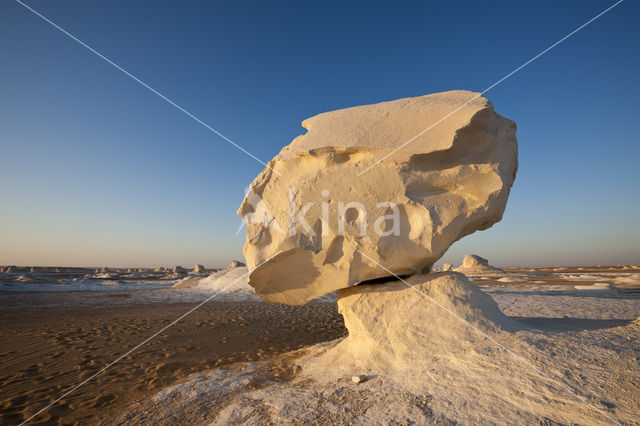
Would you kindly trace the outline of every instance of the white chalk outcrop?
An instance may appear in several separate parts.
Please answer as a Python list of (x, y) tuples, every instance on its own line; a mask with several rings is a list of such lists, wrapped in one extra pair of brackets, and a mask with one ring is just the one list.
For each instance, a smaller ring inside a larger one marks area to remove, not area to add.
[(200, 264), (196, 264), (194, 268), (193, 272), (198, 274), (199, 273), (204, 273), (206, 272), (206, 268), (202, 265)]
[(355, 285), (361, 282), (391, 275), (386, 268), (399, 276), (427, 272), (453, 242), (475, 231), (486, 229), (501, 219), (517, 168), (516, 123), (495, 113), (491, 102), (475, 93), (466, 91), (453, 91), (327, 112), (305, 120), (302, 124), (308, 131), (283, 149), (253, 182), (238, 212), (247, 222), (245, 256), (250, 272), (249, 282), (266, 301), (298, 305), (331, 291)]
[(473, 327), (491, 335), (520, 328), (517, 322), (505, 316), (494, 300), (471, 283), (464, 275), (452, 271), (413, 276), (404, 280), (412, 286), (400, 281), (391, 281), (381, 284), (360, 285), (338, 291), (338, 309), (350, 334), (335, 347), (307, 366), (313, 372), (332, 365), (340, 365), (351, 371), (365, 371), (370, 374), (401, 372), (421, 372), (433, 357), (449, 354), (454, 357), (459, 347), (473, 340), (483, 339)]
[(474, 276), (491, 275), (496, 275), (505, 274), (505, 271), (489, 264), (488, 260), (477, 255), (471, 254), (467, 254), (463, 259), (463, 264), (459, 267), (454, 269), (454, 271), (462, 273), (466, 275)]

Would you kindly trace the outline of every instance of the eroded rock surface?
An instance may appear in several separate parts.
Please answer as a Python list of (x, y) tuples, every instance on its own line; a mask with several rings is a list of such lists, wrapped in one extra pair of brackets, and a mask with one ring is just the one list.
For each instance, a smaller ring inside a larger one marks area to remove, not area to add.
[(416, 370), (424, 367), (424, 362), (434, 356), (439, 356), (450, 351), (453, 355), (461, 344), (483, 338), (475, 329), (494, 335), (501, 332), (519, 329), (518, 323), (504, 315), (494, 300), (471, 283), (464, 275), (452, 271), (413, 276), (405, 280), (410, 286), (401, 281), (391, 281), (380, 284), (360, 285), (338, 291), (338, 309), (350, 334), (333, 349), (327, 352), (319, 363), (329, 365), (333, 361), (368, 371), (397, 370)]
[(293, 304), (301, 304), (326, 293), (365, 281), (389, 276), (427, 273), (453, 242), (477, 230), (486, 229), (501, 219), (517, 168), (516, 124), (495, 113), (490, 102), (476, 93), (465, 91), (452, 91), (329, 112), (305, 120), (302, 124), (309, 132), (298, 137), (277, 155), (254, 181), (238, 213), (248, 221), (244, 254), (250, 271), (249, 282), (266, 301)]

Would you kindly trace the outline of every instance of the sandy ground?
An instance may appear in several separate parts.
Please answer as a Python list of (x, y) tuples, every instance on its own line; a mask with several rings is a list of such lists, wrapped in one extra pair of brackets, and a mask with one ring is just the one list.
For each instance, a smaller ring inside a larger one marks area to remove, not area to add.
[[(241, 424), (529, 424), (640, 424), (640, 319), (640, 288), (637, 275), (565, 276), (563, 271), (554, 276), (520, 276), (525, 271), (514, 271), (508, 276), (477, 280), (477, 284), (497, 301), (501, 309), (519, 322), (523, 330), (495, 335), (495, 339), (523, 358), (517, 358), (492, 342), (471, 333), (468, 341), (452, 353), (440, 353), (434, 348), (434, 356), (407, 373), (378, 370), (364, 371), (355, 369), (346, 362), (315, 366), (315, 361), (337, 345), (339, 340), (316, 345), (280, 359), (279, 369), (271, 362), (240, 363), (191, 376), (188, 380), (167, 388), (144, 400), (138, 401), (112, 421), (117, 424)], [(367, 380), (358, 384), (351, 382), (352, 374), (364, 374)], [(274, 379), (273, 370), (289, 372)], [(592, 285), (609, 282), (613, 288)], [(540, 374), (531, 365), (545, 372)]]
[[(335, 304), (317, 303), (296, 307), (247, 302), (219, 302), (211, 301), (126, 358), (31, 421), (52, 424), (91, 424), (108, 419), (136, 400), (150, 395), (185, 378), (190, 374), (241, 361), (270, 360), (274, 355), (338, 337), (345, 333), (341, 317), (337, 313)], [(30, 295), (0, 296), (0, 421), (3, 425), (20, 423), (75, 385), (88, 377), (194, 306), (190, 303), (113, 305), (106, 302), (101, 306), (86, 307), (50, 306), (54, 298), (63, 298), (69, 295)]]
[[(370, 377), (363, 384), (355, 386), (347, 376), (322, 385), (300, 375), (299, 361), (336, 343), (324, 343), (344, 336), (346, 331), (334, 303), (312, 303), (298, 308), (255, 302), (210, 302), (31, 421), (47, 424), (150, 423), (179, 422), (184, 424), (293, 422), (361, 424), (466, 422), (444, 406), (449, 403), (450, 377), (438, 382), (430, 393), (410, 394), (379, 377)], [(634, 321), (640, 314), (640, 277), (638, 269), (593, 267), (589, 268), (508, 269), (508, 276), (478, 277), (472, 281), (495, 299), (506, 314), (533, 326), (534, 334), (510, 343), (528, 342), (525, 348), (538, 348), (527, 355), (573, 388), (585, 393), (597, 407), (629, 424), (640, 424), (627, 419), (640, 416), (640, 321)], [(207, 292), (158, 289), (150, 291), (100, 293), (78, 292), (51, 294), (0, 293), (0, 424), (18, 424), (206, 298)], [(603, 372), (598, 378), (579, 369), (584, 365)], [(550, 424), (550, 417), (541, 416), (537, 421)], [(538, 378), (532, 378), (532, 386), (539, 390)], [(494, 371), (487, 380), (499, 378)], [(560, 393), (551, 386), (550, 395)], [(593, 415), (595, 424), (603, 420)]]

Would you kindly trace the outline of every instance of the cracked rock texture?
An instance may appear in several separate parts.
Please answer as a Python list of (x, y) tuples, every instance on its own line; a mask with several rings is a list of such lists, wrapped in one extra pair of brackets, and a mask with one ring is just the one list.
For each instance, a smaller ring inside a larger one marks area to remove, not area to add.
[(245, 256), (250, 273), (249, 282), (266, 301), (300, 305), (326, 293), (390, 275), (408, 275), (428, 272), (453, 242), (478, 230), (487, 229), (501, 219), (517, 169), (516, 123), (497, 114), (488, 99), (468, 91), (452, 91), (327, 112), (305, 120), (302, 124), (309, 132), (296, 138), (275, 157), (253, 182), (238, 212), (247, 222)]

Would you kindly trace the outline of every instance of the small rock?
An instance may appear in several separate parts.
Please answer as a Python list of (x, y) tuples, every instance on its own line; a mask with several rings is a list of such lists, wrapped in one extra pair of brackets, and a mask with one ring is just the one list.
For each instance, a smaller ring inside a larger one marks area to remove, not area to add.
[(228, 269), (230, 269), (235, 268), (247, 266), (244, 263), (237, 260), (234, 260), (229, 264)]
[(357, 383), (355, 384), (363, 382), (367, 379), (367, 376), (365, 375), (356, 375), (352, 377), (352, 382)]

